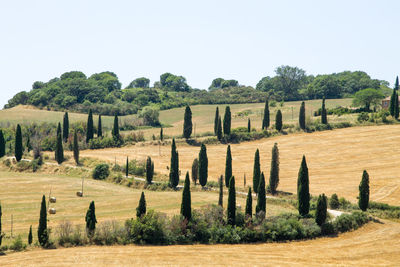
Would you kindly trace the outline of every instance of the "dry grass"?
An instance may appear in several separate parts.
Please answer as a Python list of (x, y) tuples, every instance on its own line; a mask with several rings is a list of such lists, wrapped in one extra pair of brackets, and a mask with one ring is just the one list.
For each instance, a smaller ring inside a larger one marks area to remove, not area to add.
[(383, 224), (371, 223), (354, 232), (343, 234), (336, 238), (320, 238), (315, 240), (283, 243), (273, 243), (246, 245), (194, 245), (186, 246), (182, 245), (176, 246), (137, 246), (87, 247), (50, 250), (43, 250), (37, 249), (28, 252), (11, 254), (0, 258), (0, 262), (2, 266), (125, 266), (191, 266), (195, 265), (222, 266), (397, 266), (400, 261), (400, 224), (388, 221)]

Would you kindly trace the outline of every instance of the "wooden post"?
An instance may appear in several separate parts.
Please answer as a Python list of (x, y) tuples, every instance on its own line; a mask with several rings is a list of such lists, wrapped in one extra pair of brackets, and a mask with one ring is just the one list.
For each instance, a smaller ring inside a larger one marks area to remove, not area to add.
[(244, 172), (244, 189), (246, 186), (246, 176)]

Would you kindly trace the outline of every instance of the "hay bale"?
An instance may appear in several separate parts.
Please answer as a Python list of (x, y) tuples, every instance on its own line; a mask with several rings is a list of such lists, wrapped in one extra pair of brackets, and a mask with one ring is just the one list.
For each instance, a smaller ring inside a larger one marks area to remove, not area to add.
[(50, 197), (50, 203), (56, 203), (56, 197)]
[(79, 191), (75, 193), (77, 194), (76, 195), (79, 197), (83, 197), (83, 192)]
[(49, 210), (49, 214), (56, 214), (56, 209), (54, 208), (50, 208)]

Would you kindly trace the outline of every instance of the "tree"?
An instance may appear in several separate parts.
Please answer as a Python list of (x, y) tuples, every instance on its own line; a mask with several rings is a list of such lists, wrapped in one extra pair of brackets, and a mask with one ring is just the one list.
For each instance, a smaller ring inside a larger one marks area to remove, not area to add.
[(189, 221), (190, 220), (192, 215), (191, 212), (191, 200), (190, 185), (189, 172), (187, 172), (186, 175), (184, 184), (184, 188), (182, 194), (181, 210), (181, 214), (185, 219)]
[(64, 142), (67, 142), (69, 135), (69, 123), (68, 112), (65, 112), (63, 119), (63, 138)]
[(47, 227), (47, 216), (46, 199), (44, 194), (42, 197), (39, 222), (38, 231), (38, 238), (39, 244), (43, 247), (45, 247), (48, 243), (49, 239)]
[(225, 183), (226, 187), (229, 187), (229, 183), (230, 179), (232, 176), (232, 158), (230, 145), (228, 145), (227, 150), (226, 158), (225, 171)]
[(252, 195), (251, 186), (250, 188), (249, 186), (248, 191), (246, 202), (245, 215), (248, 217), (252, 217)]
[[(31, 245), (33, 240), (32, 227), (32, 225), (30, 225), (30, 228), (28, 236), (28, 244)], [(1, 241), (0, 243), (1, 245)]]
[(26, 143), (26, 147), (28, 152), (30, 152), (32, 150), (32, 146), (30, 142), (30, 137), (28, 133), (26, 140), (27, 138)]
[(315, 217), (316, 223), (320, 226), (325, 223), (327, 216), (327, 199), (325, 195), (323, 194), (321, 195), (319, 195), (317, 202), (316, 213)]
[(251, 122), (250, 118), (248, 118), (247, 131), (250, 132), (251, 132)]
[(90, 108), (88, 115), (87, 126), (86, 139), (86, 143), (89, 143), (90, 140), (93, 139), (94, 135), (93, 124), (93, 118), (92, 111)]
[(397, 90), (399, 89), (399, 79), (397, 75), (396, 77), (394, 89)]
[(366, 110), (370, 112), (370, 107), (371, 105), (375, 106), (379, 105), (381, 100), (384, 96), (382, 92), (372, 88), (368, 88), (359, 91), (355, 93), (353, 100), (353, 105), (358, 106), (365, 106)]
[(366, 211), (368, 207), (369, 203), (369, 196), (370, 192), (369, 187), (369, 175), (365, 169), (363, 172), (363, 173), (361, 181), (359, 187), (359, 194), (358, 203), (359, 207), (362, 211)]
[(126, 161), (125, 174), (127, 178), (129, 175), (129, 161), (127, 156)]
[(324, 124), (328, 124), (327, 117), (327, 112), (325, 106), (325, 97), (323, 97), (321, 111), (321, 123)]
[(98, 138), (103, 136), (102, 133), (102, 124), (101, 115), (99, 115), (98, 120), (97, 136)]
[(300, 107), (299, 116), (299, 125), (302, 130), (305, 130), (306, 129), (305, 112), (305, 103), (303, 100)]
[(390, 114), (393, 118), (395, 114), (396, 96), (396, 89), (394, 89), (390, 98), (390, 104), (389, 108)]
[(257, 149), (255, 153), (254, 159), (253, 174), (253, 188), (255, 193), (258, 193), (258, 188), (260, 181), (261, 171), (260, 166), (260, 162), (259, 149)]
[(275, 122), (275, 126), (276, 130), (280, 132), (282, 129), (282, 114), (280, 110), (278, 110), (276, 114)]
[(163, 129), (161, 126), (160, 133), (160, 139), (162, 142), (164, 138), (163, 135)]
[(397, 91), (396, 92), (395, 100), (394, 103), (395, 101), (394, 110), (394, 115), (395, 119), (398, 119), (399, 117), (399, 97)]
[(261, 177), (260, 180), (258, 187), (257, 203), (256, 208), (256, 214), (259, 214), (260, 212), (264, 212), (261, 214), (263, 218), (265, 218), (266, 210), (266, 197), (265, 184), (265, 180), (264, 173), (261, 173)]
[(119, 137), (119, 127), (118, 116), (119, 115), (115, 114), (114, 119), (114, 123), (112, 131), (112, 135), (114, 139), (119, 139), (120, 135)]
[(301, 164), (298, 175), (297, 189), (298, 201), (298, 207), (299, 213), (302, 217), (303, 216), (307, 215), (309, 212), (310, 202), (309, 204), (310, 199), (309, 188), (309, 178), (308, 169), (305, 156), (303, 155), (302, 161)]
[(265, 102), (264, 114), (262, 124), (262, 128), (263, 130), (268, 128), (270, 125), (270, 120), (269, 107), (268, 98)]
[(6, 152), (5, 153), (6, 149), (6, 143), (3, 133), (3, 132), (0, 128), (0, 158), (4, 156)]
[(203, 187), (207, 184), (208, 174), (208, 161), (206, 147), (204, 144), (202, 144), (200, 149), (199, 156), (199, 182), (202, 187)]
[(195, 158), (193, 161), (191, 170), (192, 180), (196, 186), (197, 182), (199, 175), (199, 162), (198, 158)]
[(61, 125), (59, 122), (57, 132), (57, 138), (55, 154), (55, 160), (56, 160), (58, 164), (60, 164), (64, 161), (64, 157), (63, 144), (61, 133)]
[(219, 196), (218, 205), (222, 207), (223, 207), (223, 179), (222, 174), (219, 178), (218, 183), (219, 181)]
[(19, 124), (18, 123), (16, 130), (15, 147), (15, 157), (17, 162), (19, 162), (22, 158), (23, 153), (22, 136), (21, 128)]
[(225, 110), (225, 112), (223, 122), (223, 129), (224, 135), (230, 135), (231, 129), (231, 115), (230, 108), (228, 105)]
[(235, 184), (235, 180), (234, 176), (232, 176), (229, 183), (228, 196), (227, 216), (227, 220), (228, 224), (233, 225), (231, 226), (235, 225), (236, 217), (236, 199)]
[(216, 109), (214, 121), (214, 135), (217, 136), (218, 130), (218, 121), (220, 117), (219, 114), (219, 108), (217, 105)]
[(142, 191), (138, 206), (136, 209), (136, 214), (137, 218), (141, 218), (142, 216), (146, 214), (146, 202), (144, 192)]
[(127, 87), (128, 88), (149, 88), (150, 82), (149, 78), (141, 77), (132, 81)]
[(89, 208), (87, 211), (85, 219), (86, 223), (86, 227), (87, 235), (89, 238), (93, 237), (95, 230), (97, 221), (95, 213), (95, 205), (94, 201), (92, 201), (89, 206)]
[(174, 188), (178, 185), (179, 181), (179, 155), (177, 150), (176, 149), (175, 139), (173, 138), (172, 144), (171, 147), (171, 162), (170, 166), (169, 183), (170, 187)]
[(276, 190), (279, 184), (279, 163), (280, 165), (279, 158), (279, 151), (277, 143), (275, 143), (272, 149), (272, 153), (271, 166), (270, 172), (269, 187), (272, 194), (274, 194), (278, 191)]
[(152, 182), (154, 174), (154, 163), (151, 158), (152, 157), (147, 157), (146, 164), (146, 181), (148, 184), (152, 184)]
[(75, 129), (74, 133), (73, 150), (74, 159), (77, 165), (81, 164), (79, 162), (79, 146), (78, 141), (77, 132)]
[(217, 137), (220, 142), (222, 138), (222, 126), (221, 119), (219, 116), (218, 120), (217, 131)]
[(184, 116), (183, 133), (183, 135), (185, 139), (189, 139), (192, 133), (192, 129), (193, 125), (192, 124), (192, 114), (191, 110), (189, 106), (186, 106)]
[(338, 197), (336, 193), (332, 194), (332, 195), (329, 201), (329, 205), (331, 209), (338, 209), (340, 207), (340, 203)]

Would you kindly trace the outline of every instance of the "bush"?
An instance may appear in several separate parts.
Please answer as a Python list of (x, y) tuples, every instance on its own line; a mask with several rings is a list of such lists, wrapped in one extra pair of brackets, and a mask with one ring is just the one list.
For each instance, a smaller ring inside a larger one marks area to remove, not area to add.
[(21, 251), (26, 249), (27, 245), (25, 244), (23, 244), (22, 239), (20, 235), (18, 235), (17, 238), (15, 238), (12, 244), (9, 248), (14, 251)]
[(109, 165), (107, 164), (98, 164), (93, 171), (92, 176), (95, 179), (101, 180), (105, 179), (109, 176), (110, 172), (109, 169)]
[(329, 200), (329, 205), (331, 209), (338, 209), (340, 206), (339, 200), (337, 194), (332, 194), (331, 198)]
[(372, 219), (364, 213), (362, 212), (354, 212), (351, 214), (343, 214), (337, 217), (335, 221), (333, 222), (333, 226), (335, 230), (335, 232), (344, 232), (353, 230), (357, 229), (362, 225), (366, 223)]
[(89, 148), (92, 149), (99, 149), (113, 147), (120, 147), (123, 143), (123, 138), (115, 139), (117, 138), (109, 137), (101, 137), (99, 138), (94, 138), (89, 141)]
[(126, 223), (126, 227), (128, 230), (128, 237), (130, 241), (136, 244), (167, 244), (166, 226), (165, 228), (166, 221), (165, 217), (161, 216), (161, 214), (151, 210), (140, 218), (135, 220), (135, 219), (128, 220)]
[(370, 118), (367, 112), (363, 112), (359, 114), (357, 118), (358, 121), (360, 122), (364, 122), (369, 120)]
[(134, 159), (134, 160), (129, 161), (128, 166), (128, 173), (132, 175), (136, 175), (143, 176), (145, 173), (145, 162), (143, 161), (138, 161)]

